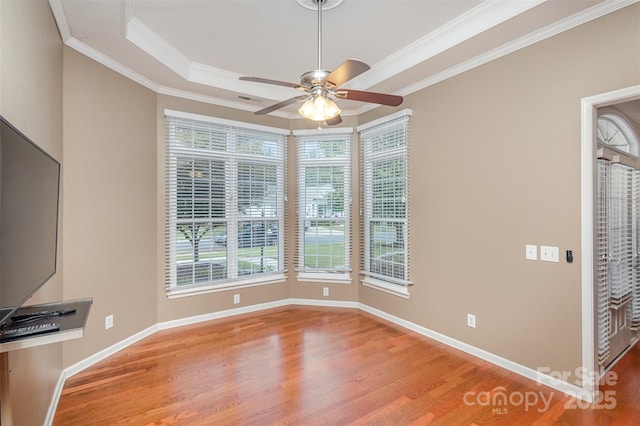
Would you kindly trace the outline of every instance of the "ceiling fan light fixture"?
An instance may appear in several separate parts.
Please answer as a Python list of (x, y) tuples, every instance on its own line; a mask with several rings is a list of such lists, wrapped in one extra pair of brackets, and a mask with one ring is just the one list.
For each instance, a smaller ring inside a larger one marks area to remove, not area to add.
[(322, 69), (322, 9), (332, 3), (335, 7), (344, 0), (297, 0), (302, 6), (317, 10), (318, 20), (318, 66), (316, 70), (304, 73), (301, 77), (301, 83), (297, 84), (256, 77), (240, 77), (240, 80), (271, 84), (288, 87), (305, 91), (306, 95), (297, 96), (280, 102), (255, 112), (256, 115), (263, 115), (300, 101), (305, 101), (298, 113), (305, 118), (330, 125), (340, 124), (343, 120), (340, 116), (341, 111), (329, 95), (339, 99), (346, 99), (392, 106), (399, 106), (403, 100), (401, 96), (354, 90), (339, 89), (340, 86), (355, 77), (370, 69), (368, 65), (356, 59), (348, 59), (332, 71), (326, 71)]
[(341, 111), (332, 99), (329, 98), (322, 95), (318, 95), (306, 100), (305, 102), (298, 111), (303, 117), (314, 121), (323, 121), (331, 119), (339, 115)]

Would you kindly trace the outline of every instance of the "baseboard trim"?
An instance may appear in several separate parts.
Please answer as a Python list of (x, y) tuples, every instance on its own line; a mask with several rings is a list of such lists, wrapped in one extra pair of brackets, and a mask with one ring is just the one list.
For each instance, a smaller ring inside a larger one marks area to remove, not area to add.
[(158, 330), (168, 329), (197, 323), (201, 322), (230, 317), (237, 315), (256, 312), (276, 308), (293, 305), (317, 306), (328, 307), (340, 307), (357, 309), (360, 305), (356, 302), (315, 299), (303, 299), (291, 298), (277, 301), (241, 307), (205, 314), (164, 322), (158, 324)]
[(212, 320), (225, 318), (242, 314), (250, 313), (285, 306), (289, 304), (286, 299), (282, 300), (253, 305), (246, 306), (205, 314), (164, 322), (158, 324), (158, 329), (163, 330)]
[(412, 331), (483, 360), (487, 361), (497, 366), (505, 369), (538, 383), (546, 386), (576, 398), (587, 401), (590, 396), (585, 393), (582, 388), (560, 380), (549, 375), (517, 363), (463, 342), (385, 312), (364, 304), (359, 304), (359, 309)]
[(55, 413), (66, 379), (80, 372), (102, 360), (118, 352), (136, 342), (155, 333), (159, 329), (157, 324), (141, 331), (82, 360), (62, 370), (51, 401), (44, 423), (45, 426), (49, 426), (53, 424)]
[(535, 382), (576, 398), (590, 402), (591, 396), (581, 388), (504, 358), (414, 323), (359, 302), (330, 300), (289, 298), (277, 301), (241, 307), (164, 322), (153, 325), (63, 370), (54, 391), (49, 409), (44, 424), (48, 426), (52, 425), (57, 407), (66, 379), (101, 361), (140, 340), (153, 334), (158, 331), (212, 320), (219, 319), (281, 307), (293, 305), (348, 308), (353, 309), (358, 309), (456, 349), (510, 371)]
[(127, 338), (92, 355), (79, 362), (68, 367), (64, 370), (65, 378), (71, 377), (76, 374), (118, 352), (146, 337), (151, 335), (158, 331), (158, 325), (153, 325)]
[(345, 308), (358, 309), (360, 305), (358, 302), (342, 301), (329, 300), (315, 299), (299, 299), (294, 298), (290, 299), (287, 299), (288, 305), (316, 306), (325, 307), (334, 307)]
[(46, 426), (51, 426), (53, 422), (58, 403), (67, 377), (64, 370), (63, 370), (60, 375), (56, 384), (50, 405), (47, 412), (44, 424)]

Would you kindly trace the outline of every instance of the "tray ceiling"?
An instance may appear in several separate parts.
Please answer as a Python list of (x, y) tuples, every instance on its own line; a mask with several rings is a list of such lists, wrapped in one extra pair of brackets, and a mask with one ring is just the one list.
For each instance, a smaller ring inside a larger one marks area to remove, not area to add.
[[(291, 88), (240, 81), (239, 76), (253, 76), (298, 83), (302, 73), (318, 68), (318, 44), (317, 12), (302, 6), (295, 0), (51, 0), (50, 4), (65, 44), (157, 92), (239, 109), (255, 111), (301, 93)], [(370, 70), (345, 84), (345, 88), (390, 93), (404, 96), (459, 73), (633, 3), (638, 0), (605, 1), (601, 0), (550, 1), (532, 0), (505, 1), (451, 0), (343, 0), (336, 7), (323, 11), (322, 34), (322, 69), (332, 70), (348, 58), (360, 59), (370, 65)], [(344, 115), (359, 114), (376, 106), (354, 101), (339, 101)], [(298, 104), (273, 113), (288, 118), (296, 118)]]

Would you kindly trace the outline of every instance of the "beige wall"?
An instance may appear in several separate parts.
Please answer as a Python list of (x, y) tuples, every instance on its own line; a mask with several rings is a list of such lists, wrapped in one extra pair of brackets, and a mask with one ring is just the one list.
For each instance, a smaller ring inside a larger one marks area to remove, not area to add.
[[(0, 4), (0, 114), (56, 159), (62, 162), (62, 44), (48, 4), (45, 0), (32, 1), (2, 0)], [(62, 344), (54, 344), (36, 348), (14, 351), (9, 354), (11, 407), (15, 425), (30, 425), (41, 424), (45, 418), (52, 394), (62, 368)], [(29, 304), (52, 302), (61, 300), (63, 295), (62, 284), (63, 270), (61, 261), (63, 237), (59, 236), (59, 255), (56, 275), (29, 300)]]
[[(156, 248), (158, 242), (156, 238), (156, 94), (69, 48), (64, 48), (64, 198), (64, 232), (65, 250), (63, 262), (65, 268), (64, 299), (93, 297), (93, 304), (83, 339), (67, 342), (64, 347), (64, 365), (69, 366), (158, 322), (155, 300), (157, 279)], [(114, 327), (105, 331), (106, 315), (114, 315)]]
[[(395, 298), (367, 288), (360, 289), (361, 302), (534, 369), (541, 367), (570, 372), (581, 365), (580, 98), (640, 83), (640, 5), (635, 5), (517, 52), (409, 96), (404, 105), (413, 109), (410, 133), (410, 256), (413, 285), (409, 301)], [(561, 263), (533, 262), (524, 259), (525, 244), (559, 246)], [(466, 327), (466, 313), (477, 315), (477, 329)], [(564, 260), (565, 249), (573, 250), (576, 259), (571, 265)], [(377, 110), (360, 118), (364, 122), (381, 115)]]

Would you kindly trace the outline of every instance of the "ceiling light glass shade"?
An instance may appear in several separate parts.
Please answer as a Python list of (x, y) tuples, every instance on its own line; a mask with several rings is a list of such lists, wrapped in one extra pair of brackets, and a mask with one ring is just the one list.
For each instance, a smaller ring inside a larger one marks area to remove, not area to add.
[(331, 99), (324, 96), (316, 96), (304, 102), (298, 112), (304, 117), (314, 121), (324, 121), (335, 117), (342, 112), (335, 103)]

